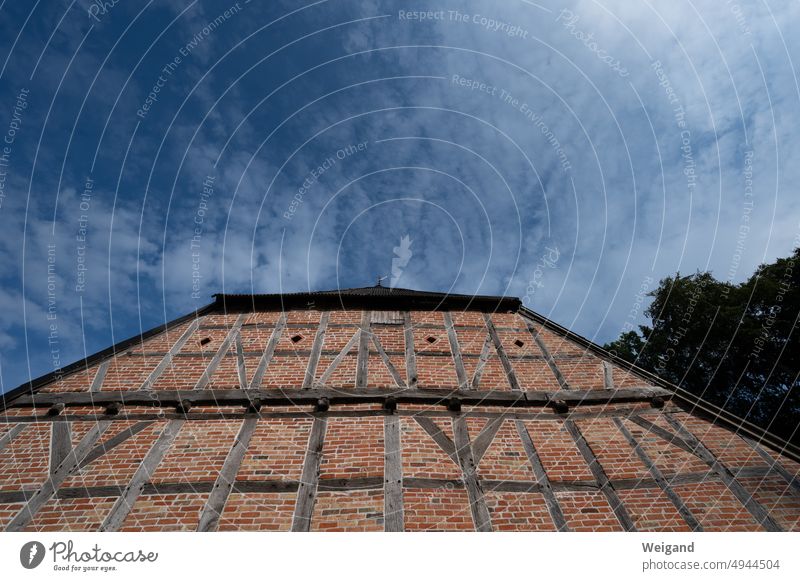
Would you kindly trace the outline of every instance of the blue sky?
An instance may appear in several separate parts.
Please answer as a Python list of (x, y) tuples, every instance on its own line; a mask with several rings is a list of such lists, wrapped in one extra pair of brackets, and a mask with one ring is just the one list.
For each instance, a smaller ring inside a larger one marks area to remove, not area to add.
[(668, 274), (710, 269), (718, 278), (742, 281), (759, 263), (789, 254), (800, 234), (800, 151), (793, 133), (800, 124), (800, 41), (795, 33), (800, 4), (776, 2), (501, 2), (256, 2), (42, 0), (35, 3), (0, 1), (0, 373), (3, 391), (207, 303), (214, 292), (274, 292), (370, 285), (393, 271), (396, 286), (432, 290), (521, 296), (529, 307), (602, 344), (642, 319), (643, 295)]

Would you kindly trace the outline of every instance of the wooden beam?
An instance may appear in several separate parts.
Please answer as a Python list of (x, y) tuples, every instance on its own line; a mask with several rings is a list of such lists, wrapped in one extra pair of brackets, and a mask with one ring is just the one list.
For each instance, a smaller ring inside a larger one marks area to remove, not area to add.
[(674, 445), (691, 454), (696, 455), (695, 452), (694, 447), (677, 435), (639, 416), (631, 416), (630, 420), (646, 430), (660, 437), (666, 441)]
[(465, 417), (460, 414), (453, 419), (453, 427), (457, 458), (462, 470), (463, 479), (470, 503), (470, 507), (476, 532), (492, 532), (491, 519), (477, 473), (477, 466), (474, 460)]
[(428, 417), (422, 416), (413, 416), (416, 423), (422, 427), (445, 453), (457, 464), (459, 464), (459, 460), (457, 456), (455, 443), (445, 434), (433, 420)]
[(620, 418), (613, 418), (614, 423), (633, 449), (648, 471), (661, 489), (673, 504), (683, 519), (693, 532), (702, 532), (703, 528), (701, 524), (686, 505), (680, 497), (673, 489), (668, 480), (653, 462), (649, 456), (630, 431), (629, 431)]
[(24, 530), (30, 523), (41, 508), (53, 497), (60, 486), (76, 469), (80, 462), (110, 425), (108, 422), (98, 422), (90, 430), (62, 461), (39, 489), (32, 495), (28, 501), (8, 524), (6, 528), (7, 532), (16, 532)]
[(800, 495), (800, 480), (794, 476), (776, 459), (771, 456), (767, 450), (762, 447), (759, 443), (747, 437), (740, 435), (745, 442), (749, 445), (766, 461), (768, 465), (786, 481), (790, 485), (792, 492), (796, 495)]
[(328, 367), (323, 373), (318, 383), (322, 387), (326, 385), (335, 370), (341, 363), (358, 341), (359, 343), (362, 332), (359, 328), (351, 338), (339, 354), (334, 359)]
[(291, 530), (297, 532), (306, 532), (310, 530), (311, 520), (317, 493), (323, 450), (324, 441), (327, 425), (327, 419), (315, 417), (313, 421), (312, 429), (310, 434), (295, 506)]
[(316, 332), (308, 362), (302, 386), (303, 389), (309, 389), (313, 387), (316, 372), (320, 356), (323, 346), (326, 332), (330, 316), (330, 311), (323, 311), (321, 317), (319, 325)]
[(104, 442), (93, 448), (78, 465), (79, 469), (84, 467), (126, 441), (154, 423), (151, 421), (140, 421), (132, 426), (123, 430), (111, 438)]
[(362, 312), (357, 360), (356, 377), (356, 387), (363, 388), (368, 386), (368, 371), (369, 345), (371, 334), (371, 311), (365, 311)]
[(492, 320), (490, 314), (484, 312), (483, 316), (490, 336), (495, 346), (496, 351), (499, 357), (508, 381), (512, 391), (520, 391), (521, 389), (512, 366), (503, 346)]
[(767, 531), (784, 531), (783, 527), (774, 520), (766, 509), (750, 495), (747, 491), (736, 479), (733, 473), (678, 420), (671, 414), (665, 414), (666, 419), (694, 450), (695, 455), (707, 463), (719, 476), (731, 492), (742, 504), (759, 524)]
[(558, 532), (568, 532), (569, 528), (559, 502), (554, 492), (553, 487), (544, 467), (528, 431), (522, 420), (516, 420), (515, 424), (527, 456), (533, 469), (534, 475), (540, 487), (546, 505), (551, 518), (555, 527)]
[(490, 355), (490, 349), (492, 345), (492, 337), (487, 333), (486, 339), (484, 341), (477, 365), (472, 378), (471, 387), (472, 390), (479, 390), (484, 369)]
[(398, 415), (389, 415), (384, 417), (384, 440), (385, 444), (384, 461), (384, 530), (390, 532), (402, 532), (404, 528), (403, 483), (402, 467), (400, 421)]
[(97, 392), (101, 390), (106, 375), (112, 359), (108, 359), (99, 364), (96, 372), (90, 387), (90, 392)]
[(391, 376), (397, 387), (401, 389), (405, 387), (405, 383), (386, 352), (383, 348), (377, 335), (373, 333), (372, 338), (373, 343), (383, 362), (389, 371)]
[[(173, 358), (182, 348), (198, 327), (202, 317), (193, 320), (184, 332), (174, 344), (170, 348), (167, 353), (152, 372), (147, 377), (140, 387), (141, 390), (147, 390), (151, 389), (161, 375), (172, 362)], [(97, 385), (97, 390), (92, 391), (99, 391), (101, 386)]]
[(527, 323), (527, 327), (529, 332), (542, 353), (547, 363), (557, 380), (562, 390), (567, 390), (572, 389), (568, 383), (558, 367), (554, 359), (541, 336), (534, 326), (530, 323)]
[(502, 415), (489, 419), (472, 444), (474, 460), (478, 466), (483, 456), (491, 444), (506, 418)]
[(27, 426), (27, 424), (23, 423), (21, 424), (17, 424), (11, 427), (0, 439), (0, 452), (14, 440)]
[(145, 456), (130, 481), (112, 507), (100, 527), (99, 531), (118, 531), (157, 467), (173, 443), (185, 420), (171, 420), (167, 423), (157, 439)]
[(456, 372), (459, 389), (468, 389), (469, 383), (460, 348), (452, 317), (450, 311), (444, 311), (443, 316)]
[(49, 473), (53, 474), (58, 466), (63, 462), (72, 449), (71, 434), (71, 422), (53, 422), (51, 429), (49, 461)]
[[(363, 388), (329, 389), (325, 388), (302, 390), (297, 385), (271, 389), (249, 390), (224, 389), (208, 390), (174, 390), (106, 391), (95, 394), (87, 392), (39, 393), (32, 396), (21, 396), (14, 401), (12, 407), (48, 407), (62, 402), (66, 406), (104, 406), (114, 401), (128, 406), (173, 407), (184, 400), (196, 406), (248, 405), (256, 397), (265, 405), (315, 404), (322, 397), (327, 397), (332, 405), (358, 403), (383, 403), (387, 397), (393, 397), (398, 402), (442, 406), (446, 404), (451, 392), (446, 390), (426, 389), (412, 389), (398, 390), (393, 386)], [(460, 391), (458, 397), (463, 405), (475, 405), (509, 407), (547, 407), (555, 400), (561, 400), (572, 406), (650, 401), (656, 395), (670, 396), (670, 392), (658, 388), (637, 388), (633, 389), (601, 390), (576, 390), (552, 392), (527, 391)], [(332, 372), (330, 367), (323, 376)], [(16, 423), (21, 418), (13, 418)]]
[(414, 333), (410, 311), (403, 312), (405, 349), (406, 371), (407, 383), (408, 387), (413, 389), (417, 387), (418, 382), (416, 362), (416, 355), (414, 343)]
[(237, 361), (237, 372), (240, 389), (246, 389), (248, 385), (245, 360), (241, 335), (241, 329), (238, 329), (235, 335), (235, 346)]
[(225, 338), (194, 387), (195, 391), (204, 389), (208, 386), (215, 371), (229, 350), (244, 321), (248, 313), (241, 313), (236, 320)]
[(624, 505), (595, 455), (586, 441), (575, 422), (571, 420), (565, 420), (564, 425), (572, 437), (592, 473), (600, 488), (606, 497), (614, 513), (625, 531), (636, 531), (635, 525)]
[(606, 389), (614, 389), (613, 370), (612, 365), (604, 360), (601, 362), (603, 371), (604, 387)]
[(282, 312), (279, 317), (278, 321), (271, 334), (270, 338), (263, 354), (262, 355), (256, 370), (250, 384), (250, 389), (259, 389), (262, 384), (263, 377), (273, 356), (282, 334), (286, 326), (286, 313)]
[(258, 418), (249, 418), (244, 420), (214, 484), (213, 488), (206, 502), (197, 527), (197, 531), (216, 531), (224, 508), (235, 482), (236, 477), (258, 422)]

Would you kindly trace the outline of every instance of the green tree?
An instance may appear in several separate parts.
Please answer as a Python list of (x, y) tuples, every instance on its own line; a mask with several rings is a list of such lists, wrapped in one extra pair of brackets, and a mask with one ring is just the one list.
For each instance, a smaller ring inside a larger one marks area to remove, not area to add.
[(653, 300), (645, 312), (651, 323), (625, 333), (605, 348), (722, 408), (794, 443), (800, 443), (800, 331), (800, 247), (787, 257), (760, 266), (748, 280), (736, 285), (716, 280), (710, 273), (666, 277), (649, 295)]

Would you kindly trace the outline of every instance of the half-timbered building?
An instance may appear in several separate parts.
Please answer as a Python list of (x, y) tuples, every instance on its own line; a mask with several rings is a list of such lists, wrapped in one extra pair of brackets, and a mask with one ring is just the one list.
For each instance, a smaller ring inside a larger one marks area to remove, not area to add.
[(800, 456), (795, 448), (614, 357), (597, 346), (525, 308), (515, 298), (455, 295), (375, 287), (337, 291), (274, 295), (217, 295), (211, 305), (6, 393), (0, 426), (0, 529), (8, 531), (310, 531), (776, 531), (800, 529)]

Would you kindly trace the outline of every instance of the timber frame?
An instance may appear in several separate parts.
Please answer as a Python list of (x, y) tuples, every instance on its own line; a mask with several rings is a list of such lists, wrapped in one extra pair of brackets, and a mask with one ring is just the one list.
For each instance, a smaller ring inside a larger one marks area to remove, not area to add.
[[(724, 484), (764, 530), (784, 530), (736, 479), (775, 476), (788, 483), (789, 494), (800, 497), (800, 481), (764, 448), (769, 448), (800, 462), (799, 449), (610, 354), (598, 346), (521, 306), (519, 299), (500, 297), (473, 297), (373, 287), (346, 291), (281, 295), (216, 295), (212, 304), (19, 387), (3, 396), (1, 409), (15, 411), (0, 418), (0, 424), (15, 424), (0, 437), (0, 451), (34, 423), (52, 423), (48, 479), (39, 489), (0, 490), (0, 503), (23, 503), (6, 530), (25, 530), (48, 499), (117, 497), (99, 530), (118, 531), (139, 496), (155, 494), (209, 493), (196, 528), (200, 531), (217, 531), (229, 494), (253, 492), (296, 492), (291, 531), (310, 531), (316, 495), (321, 491), (384, 490), (384, 526), (387, 531), (404, 531), (404, 489), (462, 489), (466, 494), (475, 531), (494, 530), (486, 495), (501, 492), (541, 493), (555, 531), (571, 530), (556, 493), (593, 491), (604, 496), (622, 530), (635, 531), (637, 526), (617, 491), (656, 488), (666, 495), (689, 530), (704, 530), (700, 521), (672, 487), (710, 481)], [(153, 483), (148, 479), (185, 423), (223, 419), (242, 422), (215, 482)], [(237, 480), (237, 474), (260, 418), (311, 418), (311, 428), (300, 480)], [(332, 417), (383, 417), (384, 477), (325, 478), (320, 475), (328, 423)], [(286, 310), (323, 310), (317, 329), (301, 384), (264, 388), (261, 382), (287, 328)], [(68, 477), (156, 423), (163, 429), (127, 486), (62, 487)], [(540, 355), (518, 355), (513, 360), (542, 359), (553, 374), (560, 389), (549, 391), (523, 391), (494, 320), (492, 313), (519, 313)], [(102, 383), (112, 357), (141, 346), (144, 340), (188, 322), (190, 326), (169, 350), (145, 353), (161, 361), (141, 385), (130, 391), (102, 391)], [(592, 476), (592, 480), (554, 481), (546, 471), (525, 421), (554, 421), (571, 439)], [(575, 420), (609, 417), (649, 476), (640, 478), (612, 478), (606, 471)], [(192, 390), (156, 390), (152, 385), (175, 358), (199, 355), (181, 349), (196, 329), (226, 329), (227, 333)], [(414, 421), (457, 466), (462, 477), (455, 479), (408, 477), (403, 474), (401, 423)], [(685, 410), (738, 433), (765, 466), (735, 469), (727, 467), (677, 417)], [(479, 464), (505, 422), (511, 422), (536, 480), (502, 481), (481, 478)], [(601, 359), (604, 389), (579, 389), (565, 380), (558, 363), (571, 355), (552, 355), (534, 324), (571, 341)], [(687, 473), (664, 475), (624, 422), (638, 425), (650, 435), (703, 461), (709, 469)], [(444, 311), (443, 325), (420, 324), (446, 333), (451, 353), (415, 353), (409, 311)], [(451, 389), (418, 388), (418, 356), (452, 357), (458, 381)], [(487, 332), (480, 355), (462, 353), (450, 311), (480, 311)], [(275, 324), (258, 324), (272, 330), (264, 352), (244, 352), (241, 332), (248, 313), (256, 311), (282, 312)], [(372, 330), (372, 311), (396, 311), (406, 343), (403, 351), (385, 350)], [(89, 390), (77, 392), (43, 392), (39, 389), (64, 375), (99, 365)], [(239, 389), (209, 389), (211, 376), (227, 354), (235, 355)], [(348, 354), (356, 359), (355, 387), (329, 388), (325, 382)], [(481, 375), (490, 353), (499, 361), (508, 384), (504, 390), (481, 389)], [(324, 351), (324, 334), (335, 328), (352, 328), (353, 335), (341, 351)], [(368, 387), (369, 358), (378, 353), (374, 361), (387, 367), (392, 384)], [(612, 363), (642, 379), (642, 386), (614, 389)], [(330, 310), (362, 309), (360, 324), (331, 323)], [(95, 427), (74, 446), (70, 442), (74, 422), (92, 421)], [(203, 317), (214, 314), (237, 314), (231, 325), (203, 324)], [(101, 434), (117, 421), (136, 422), (98, 445)], [(480, 433), (469, 434), (468, 418), (487, 419)], [(245, 356), (259, 360), (249, 385), (245, 365)], [(316, 380), (321, 355), (333, 360)], [(405, 382), (390, 358), (405, 362)], [(478, 360), (471, 377), (466, 371), (465, 359)], [(672, 430), (655, 423), (660, 416)], [(450, 425), (452, 439), (440, 426)]]

